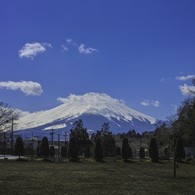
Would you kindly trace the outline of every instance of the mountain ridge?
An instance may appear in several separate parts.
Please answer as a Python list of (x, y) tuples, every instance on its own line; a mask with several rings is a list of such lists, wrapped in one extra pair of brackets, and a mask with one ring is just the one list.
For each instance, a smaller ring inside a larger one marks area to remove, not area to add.
[[(83, 122), (86, 127), (92, 131), (100, 129), (103, 122), (109, 122), (111, 129), (114, 133), (128, 130), (137, 128), (141, 132), (154, 130), (154, 125), (158, 119), (145, 115), (126, 106), (122, 100), (115, 99), (104, 93), (97, 93), (91, 92), (83, 95), (77, 95), (71, 94), (66, 98), (57, 98), (58, 101), (62, 102), (62, 104), (52, 109), (44, 111), (35, 112), (27, 115), (19, 119), (19, 124), (17, 130), (42, 129), (42, 132), (49, 130), (54, 129), (60, 132), (65, 129), (69, 131), (73, 122), (79, 119), (83, 119)], [(99, 121), (99, 126), (96, 121)], [(93, 123), (96, 124), (98, 125), (93, 125)]]

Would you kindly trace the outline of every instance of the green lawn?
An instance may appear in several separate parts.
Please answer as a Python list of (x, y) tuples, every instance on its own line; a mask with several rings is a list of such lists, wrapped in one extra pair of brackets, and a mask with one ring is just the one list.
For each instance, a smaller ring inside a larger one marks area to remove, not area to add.
[(89, 162), (84, 161), (78, 162), (70, 162), (66, 160), (62, 163), (58, 163), (37, 161), (20, 162), (13, 160), (0, 160), (0, 194), (80, 194), (145, 194), (149, 195), (156, 194), (174, 195), (178, 194), (195, 195), (195, 164), (179, 164), (179, 171), (176, 178), (173, 178), (173, 163), (169, 162), (161, 163), (153, 163), (145, 161), (140, 162), (140, 161), (130, 163), (118, 162), (113, 162), (112, 158), (105, 159), (107, 163)]

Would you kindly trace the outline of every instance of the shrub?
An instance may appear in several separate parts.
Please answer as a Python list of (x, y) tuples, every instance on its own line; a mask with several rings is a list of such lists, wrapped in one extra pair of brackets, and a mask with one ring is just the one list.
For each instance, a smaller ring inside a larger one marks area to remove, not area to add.
[(74, 161), (78, 160), (78, 148), (77, 147), (75, 138), (72, 136), (70, 139), (69, 143), (68, 152), (68, 158)]
[(168, 147), (165, 147), (163, 151), (163, 153), (167, 156), (169, 156), (169, 152)]
[(191, 157), (186, 157), (185, 160), (187, 162), (193, 160)]
[(141, 146), (139, 152), (139, 156), (141, 159), (145, 158), (145, 149), (142, 147)]
[(17, 137), (15, 145), (15, 153), (17, 156), (18, 154), (20, 159), (20, 156), (20, 155), (24, 153), (24, 150), (23, 141), (22, 137), (18, 136), (20, 137)]
[(160, 154), (162, 155), (159, 155), (159, 160), (169, 160), (169, 157), (164, 154)]
[(37, 147), (37, 157), (40, 157), (40, 153), (39, 144)]
[(151, 138), (150, 140), (149, 147), (149, 155), (151, 158), (152, 162), (157, 162), (158, 160), (158, 153), (156, 139), (155, 138)]
[(119, 161), (122, 160), (122, 157), (120, 156), (116, 156), (114, 159), (114, 161), (118, 161), (117, 160)]
[(174, 153), (176, 159), (179, 163), (181, 160), (181, 159), (185, 159), (185, 152), (182, 139), (181, 138), (177, 138), (175, 146)]
[(133, 148), (129, 147), (129, 158), (132, 158), (132, 149)]
[(130, 158), (130, 152), (128, 140), (125, 136), (125, 138), (123, 138), (122, 145), (122, 157), (124, 160), (128, 160), (126, 159)]
[(50, 157), (54, 157), (55, 153), (54, 152), (54, 146), (50, 146), (50, 150), (49, 151)]
[(85, 148), (85, 158), (87, 158), (91, 157), (91, 155), (90, 146), (88, 144)]
[(116, 151), (114, 152), (116, 152), (116, 156), (121, 156), (121, 154), (120, 147), (116, 147)]
[(62, 146), (61, 151), (62, 158), (63, 157), (67, 157), (67, 147), (66, 146)]
[(96, 161), (101, 161), (103, 158), (103, 152), (101, 144), (101, 142), (100, 138), (97, 138), (95, 148), (94, 159), (95, 157)]
[(43, 137), (41, 142), (40, 145), (40, 149), (39, 147), (40, 151), (40, 155), (43, 155), (45, 160), (46, 160), (47, 157), (49, 157), (49, 146), (47, 137)]

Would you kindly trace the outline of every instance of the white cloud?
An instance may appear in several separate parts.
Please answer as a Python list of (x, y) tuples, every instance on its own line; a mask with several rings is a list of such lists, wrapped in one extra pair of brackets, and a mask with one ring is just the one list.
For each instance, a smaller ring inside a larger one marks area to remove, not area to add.
[(164, 81), (164, 78), (163, 78), (159, 81)]
[(74, 46), (78, 45), (74, 42), (73, 41), (70, 37), (69, 39), (66, 39), (67, 43), (67, 44), (76, 45)]
[(151, 100), (151, 101), (148, 100), (144, 100), (144, 101), (140, 103), (141, 105), (146, 106), (152, 105), (156, 107), (159, 107), (159, 101), (155, 101)]
[(180, 76), (182, 77), (177, 76), (176, 79), (179, 80), (185, 81), (185, 80), (194, 78), (195, 76), (195, 75), (187, 75), (189, 76), (184, 77), (186, 76)]
[(38, 53), (42, 53), (46, 51), (46, 48), (44, 46), (50, 47), (50, 48), (52, 47), (50, 43), (41, 43), (43, 44), (39, 43), (35, 42), (36, 43), (26, 43), (20, 51), (19, 49), (19, 54), (20, 58), (24, 57), (31, 58), (33, 61), (33, 59)]
[(66, 46), (62, 45), (62, 52), (67, 51), (68, 51), (68, 48)]
[(24, 111), (17, 109), (14, 111), (17, 113), (19, 113), (19, 118), (29, 115), (31, 113), (28, 111)]
[(80, 53), (85, 54), (89, 54), (94, 52), (98, 52), (98, 50), (90, 47), (85, 49), (85, 45), (83, 44), (81, 44), (78, 49)]
[(152, 101), (151, 104), (152, 105), (156, 107), (159, 107), (159, 101)]
[(49, 43), (43, 43), (41, 44), (49, 47), (52, 48), (52, 45)]
[(178, 108), (176, 105), (172, 104), (170, 105), (174, 107), (173, 109), (176, 111)]
[(69, 44), (74, 41), (70, 38), (68, 39), (66, 39), (68, 45)]
[(140, 104), (144, 106), (148, 106), (149, 104), (149, 100), (144, 100), (144, 101), (140, 103)]
[(106, 94), (102, 93), (101, 93), (89, 92), (91, 93), (87, 93), (83, 95), (79, 95), (71, 94), (66, 98), (60, 98), (62, 97), (57, 98), (57, 100), (65, 104), (67, 103), (69, 104), (73, 103), (78, 102), (81, 104), (84, 102), (93, 103), (97, 103), (102, 102), (106, 103), (107, 102), (112, 103), (110, 102), (115, 103), (120, 104), (118, 103), (125, 105), (124, 99), (123, 101), (122, 99), (120, 100), (111, 98), (111, 97)]
[(183, 85), (185, 86), (180, 85), (179, 87), (182, 93), (182, 95), (193, 96), (195, 95), (195, 94), (194, 94), (189, 91), (195, 91), (195, 86), (189, 86), (185, 84)]
[(43, 91), (40, 84), (36, 82), (28, 81), (23, 81), (17, 82), (10, 81), (6, 82), (0, 82), (0, 88), (6, 87), (5, 88), (13, 90), (17, 90), (19, 89), (24, 93), (27, 95), (33, 95), (40, 96)]

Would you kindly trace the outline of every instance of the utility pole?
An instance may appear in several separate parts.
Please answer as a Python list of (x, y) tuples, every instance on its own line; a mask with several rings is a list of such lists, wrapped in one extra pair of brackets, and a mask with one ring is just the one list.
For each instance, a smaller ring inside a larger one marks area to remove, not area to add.
[(11, 141), (11, 149), (13, 149), (13, 115), (12, 117), (12, 128)]
[(60, 134), (58, 134), (58, 158), (60, 163), (60, 155), (59, 151), (60, 143)]
[(68, 136), (66, 130), (65, 132), (61, 132), (66, 134), (62, 136), (65, 136), (65, 147), (66, 145), (66, 137)]
[(141, 134), (140, 136), (140, 149), (141, 147)]
[(32, 160), (33, 158), (33, 132), (32, 134)]
[(6, 146), (5, 140), (5, 136), (6, 136), (4, 131), (4, 160), (5, 158), (5, 144)]
[(54, 132), (53, 131), (53, 127), (52, 129), (52, 133), (49, 134), (52, 135), (52, 147), (53, 145), (53, 136)]

